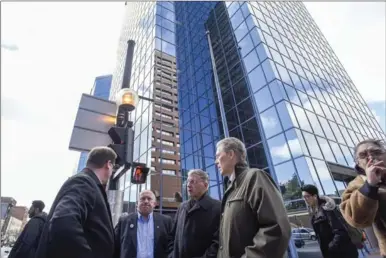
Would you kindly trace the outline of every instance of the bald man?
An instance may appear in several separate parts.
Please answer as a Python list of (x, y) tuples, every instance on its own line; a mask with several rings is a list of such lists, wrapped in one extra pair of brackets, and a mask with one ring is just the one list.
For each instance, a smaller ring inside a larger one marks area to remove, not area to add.
[(152, 212), (156, 204), (156, 199), (154, 193), (149, 190), (145, 190), (140, 193), (138, 202), (137, 203), (137, 212), (135, 213), (122, 215), (115, 229), (115, 258), (127, 258), (131, 257), (142, 258), (167, 258), (172, 248), (172, 220), (170, 217)]

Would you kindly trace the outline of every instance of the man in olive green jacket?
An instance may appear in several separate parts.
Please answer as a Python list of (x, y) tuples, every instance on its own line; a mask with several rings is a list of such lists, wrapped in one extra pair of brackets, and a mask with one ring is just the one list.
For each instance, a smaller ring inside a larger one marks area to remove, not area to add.
[(245, 258), (282, 258), (287, 250), (291, 234), (291, 229), (281, 195), (270, 176), (262, 170), (249, 168), (246, 162), (246, 150), (244, 144), (236, 138), (230, 137), (217, 142), (216, 163), (223, 176), (229, 176), (230, 185), (224, 194), (222, 201), (222, 217), (220, 225), (220, 236), (218, 258), (242, 257)]

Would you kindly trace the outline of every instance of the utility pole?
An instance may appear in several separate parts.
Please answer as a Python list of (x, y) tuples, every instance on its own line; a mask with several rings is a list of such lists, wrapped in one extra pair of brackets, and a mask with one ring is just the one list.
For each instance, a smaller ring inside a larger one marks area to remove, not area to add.
[(137, 94), (134, 90), (130, 89), (131, 73), (135, 42), (129, 39), (128, 44), (121, 90), (117, 94), (116, 101), (117, 107), (116, 124), (109, 129), (108, 133), (113, 143), (108, 146), (113, 149), (117, 155), (117, 157), (113, 173), (109, 181), (108, 193), (111, 209), (113, 212), (113, 224), (116, 224), (122, 212), (123, 204), (123, 191), (119, 189), (119, 179), (122, 174), (130, 169), (131, 177), (131, 184), (145, 184), (150, 169), (145, 164), (133, 162), (134, 134), (133, 125), (133, 121), (130, 121), (129, 114), (134, 111), (138, 103), (139, 99), (150, 101), (154, 101), (152, 99), (146, 98)]

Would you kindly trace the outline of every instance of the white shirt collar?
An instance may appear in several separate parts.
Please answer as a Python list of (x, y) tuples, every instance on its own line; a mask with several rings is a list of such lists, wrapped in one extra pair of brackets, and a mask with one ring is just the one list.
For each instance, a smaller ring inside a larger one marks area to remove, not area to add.
[[(138, 219), (143, 220), (144, 219), (142, 215), (138, 212), (137, 211), (138, 217)], [(151, 212), (148, 217), (148, 220), (151, 220), (153, 216), (153, 212)]]
[(234, 170), (229, 178), (230, 182), (233, 182), (236, 176)]

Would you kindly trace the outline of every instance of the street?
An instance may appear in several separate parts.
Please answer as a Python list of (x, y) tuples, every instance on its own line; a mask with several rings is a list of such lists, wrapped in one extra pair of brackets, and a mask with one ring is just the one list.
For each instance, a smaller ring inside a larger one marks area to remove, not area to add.
[[(305, 244), (305, 246), (301, 248), (297, 248), (297, 250), (299, 258), (321, 258), (322, 256), (321, 252), (320, 251), (319, 246), (317, 241), (306, 241)], [(380, 258), (382, 257), (378, 254), (367, 255), (364, 251), (359, 251), (359, 258), (365, 258), (363, 257), (370, 258)]]
[(297, 250), (299, 258), (318, 258), (322, 257), (321, 253), (320, 252), (319, 246), (317, 241), (305, 241), (305, 246), (304, 246), (301, 248), (297, 248)]

